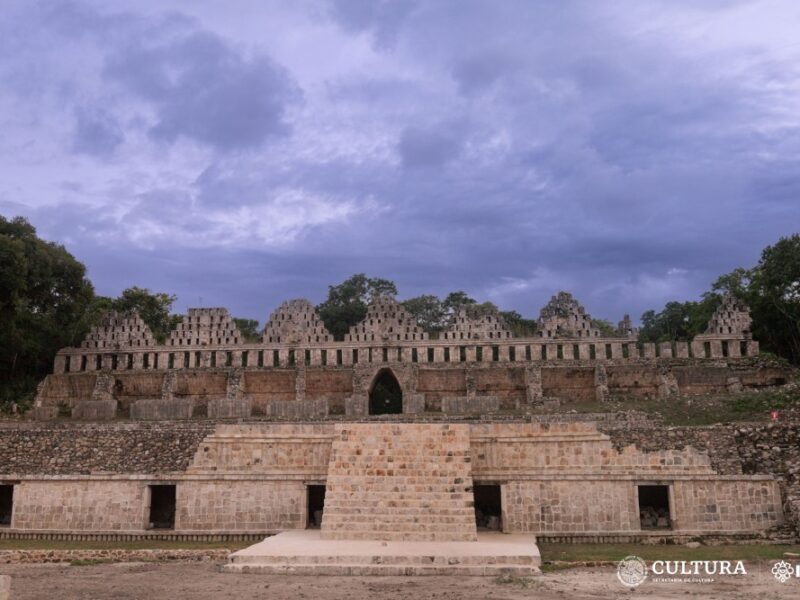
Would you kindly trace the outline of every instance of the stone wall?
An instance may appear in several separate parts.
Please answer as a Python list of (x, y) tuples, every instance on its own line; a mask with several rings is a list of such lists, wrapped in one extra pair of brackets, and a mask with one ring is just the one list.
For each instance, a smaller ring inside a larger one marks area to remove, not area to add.
[(176, 529), (192, 531), (217, 531), (232, 532), (265, 531), (280, 529), (301, 529), (305, 527), (306, 517), (306, 489), (302, 481), (234, 481), (225, 480), (215, 481), (184, 481), (176, 487), (177, 499)]
[(45, 481), (23, 481), (15, 486), (14, 495), (13, 526), (19, 529), (57, 530), (135, 531), (144, 529), (146, 524), (146, 486), (137, 481), (67, 481), (49, 480)]
[[(640, 531), (636, 501), (637, 485), (668, 485), (674, 516), (673, 532), (760, 532), (781, 525), (783, 513), (796, 524), (800, 511), (800, 426), (798, 422), (669, 428), (635, 413), (601, 415), (540, 415), (532, 422), (502, 420), (458, 425), (469, 429), (470, 474), (475, 483), (502, 486), (504, 530), (562, 534)], [(254, 422), (237, 424), (156, 422), (152, 423), (60, 424), (0, 423), (0, 481), (15, 484), (13, 528), (26, 530), (141, 531), (145, 526), (148, 484), (175, 483), (177, 492), (176, 531), (241, 532), (303, 527), (305, 522), (305, 485), (327, 481), (336, 429), (353, 425)], [(371, 423), (358, 424), (366, 435), (415, 425)], [(442, 441), (441, 456), (452, 450)], [(381, 448), (372, 444), (377, 457)]]
[(182, 471), (187, 468), (203, 438), (214, 430), (214, 423), (198, 422), (192, 423), (59, 424), (19, 423), (0, 423), (0, 477), (34, 474), (50, 475), (63, 474), (86, 474), (94, 472), (129, 473), (153, 473)]
[[(423, 394), (426, 412), (442, 412), (442, 399), (476, 396), (497, 396), (502, 410), (513, 410), (541, 402), (547, 398), (582, 402), (603, 401), (611, 397), (661, 397), (727, 392), (785, 383), (791, 375), (787, 368), (766, 359), (739, 359), (732, 361), (679, 359), (615, 360), (598, 361), (584, 358), (570, 361), (550, 360), (542, 362), (514, 360), (499, 355), (489, 362), (396, 362), (394, 352), (385, 354), (377, 350), (371, 353), (372, 360), (348, 366), (297, 364), (293, 367), (274, 367), (265, 361), (264, 366), (136, 371), (123, 372), (101, 371), (49, 375), (40, 387), (36, 402), (36, 414), (41, 418), (71, 415), (76, 418), (93, 418), (92, 406), (75, 409), (81, 401), (117, 401), (116, 415), (99, 413), (97, 417), (185, 418), (216, 414), (208, 405), (224, 400), (250, 400), (252, 416), (268, 415), (268, 403), (310, 400), (326, 400), (331, 415), (347, 414), (346, 400), (354, 396), (368, 395), (375, 377), (382, 369), (389, 369), (397, 378), (405, 396)], [(167, 404), (160, 408), (158, 401), (184, 401), (173, 417)], [(525, 357), (521, 348), (514, 356)], [(433, 352), (434, 358), (441, 358), (441, 352)], [(309, 351), (317, 363), (319, 357)]]

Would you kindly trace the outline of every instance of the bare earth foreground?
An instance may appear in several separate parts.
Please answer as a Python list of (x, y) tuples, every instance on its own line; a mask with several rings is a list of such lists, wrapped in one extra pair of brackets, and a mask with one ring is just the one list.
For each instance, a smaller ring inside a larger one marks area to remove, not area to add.
[(529, 579), (503, 581), (491, 578), (437, 577), (327, 577), (220, 573), (218, 563), (125, 563), (76, 566), (38, 564), (2, 565), (0, 574), (12, 576), (11, 599), (121, 599), (158, 598), (207, 600), (225, 598), (289, 598), (366, 600), (385, 599), (451, 599), (608, 598), (640, 596), (651, 598), (684, 598), (693, 596), (707, 598), (796, 598), (800, 596), (800, 581), (794, 579), (780, 585), (769, 572), (771, 561), (747, 563), (748, 575), (744, 577), (728, 577), (713, 583), (646, 583), (630, 592), (617, 581), (614, 567), (578, 568), (548, 573)]

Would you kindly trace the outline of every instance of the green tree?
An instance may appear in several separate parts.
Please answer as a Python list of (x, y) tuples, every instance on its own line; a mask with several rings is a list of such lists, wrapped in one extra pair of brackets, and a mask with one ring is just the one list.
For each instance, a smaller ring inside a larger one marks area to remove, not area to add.
[(397, 296), (397, 289), (395, 283), (386, 279), (368, 277), (364, 273), (354, 275), (338, 285), (330, 286), (327, 299), (316, 308), (326, 327), (337, 340), (342, 340), (350, 327), (360, 322), (365, 318), (368, 306), (376, 296)]
[(602, 336), (607, 337), (611, 337), (617, 335), (617, 330), (615, 326), (609, 321), (605, 319), (601, 319), (592, 319), (592, 326), (600, 330)]
[(777, 243), (764, 249), (757, 265), (751, 269), (739, 269), (721, 277), (714, 285), (715, 290), (731, 291), (750, 305), (753, 322), (752, 331), (755, 339), (759, 340), (763, 349), (783, 357), (796, 364), (800, 364), (800, 233), (779, 239)]
[(447, 325), (448, 314), (441, 300), (436, 295), (423, 295), (406, 300), (401, 303), (406, 310), (414, 317), (419, 325), (427, 332), (431, 334), (436, 335), (442, 331)]
[(60, 245), (40, 239), (34, 227), (21, 217), (8, 220), (0, 215), (0, 384), (2, 391), (0, 402), (23, 401), (30, 398), (37, 382), (51, 370), (54, 353), (62, 347), (77, 345), (86, 333), (95, 314), (94, 289), (85, 275), (85, 267)]
[(520, 313), (514, 310), (509, 311), (501, 311), (500, 313), (509, 329), (515, 337), (531, 337), (535, 335), (537, 328), (537, 320), (524, 318)]
[(171, 315), (172, 304), (177, 300), (177, 296), (161, 292), (152, 292), (148, 289), (133, 286), (124, 290), (119, 297), (108, 302), (109, 308), (121, 312), (136, 310), (142, 319), (150, 328), (154, 336), (159, 343), (163, 343), (173, 328), (182, 318), (178, 315)]
[(452, 317), (462, 305), (466, 305), (477, 304), (477, 301), (469, 296), (463, 291), (456, 291), (448, 294), (442, 302), (442, 306), (448, 317)]
[(257, 342), (261, 340), (261, 335), (258, 329), (259, 322), (256, 320), (244, 318), (234, 318), (233, 321), (242, 334), (245, 340), (249, 342)]

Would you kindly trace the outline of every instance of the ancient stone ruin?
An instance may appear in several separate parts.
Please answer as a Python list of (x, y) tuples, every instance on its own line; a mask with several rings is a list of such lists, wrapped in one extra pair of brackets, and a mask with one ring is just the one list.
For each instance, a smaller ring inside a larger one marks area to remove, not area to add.
[[(800, 507), (797, 456), (788, 451), (771, 462), (753, 461), (750, 447), (769, 435), (773, 446), (790, 448), (798, 436), (794, 425), (742, 435), (721, 429), (666, 429), (657, 422), (609, 413), (603, 407), (614, 397), (662, 399), (767, 387), (787, 383), (788, 367), (760, 358), (745, 306), (727, 298), (710, 322), (708, 332), (691, 342), (639, 343), (629, 319), (611, 336), (602, 335), (580, 303), (562, 291), (542, 309), (536, 336), (515, 338), (496, 311), (461, 308), (447, 331), (432, 340), (394, 298), (377, 297), (364, 318), (341, 342), (333, 339), (308, 300), (289, 300), (271, 314), (260, 341), (245, 341), (225, 308), (191, 308), (163, 345), (157, 345), (138, 315), (109, 314), (79, 348), (63, 348), (56, 356), (53, 373), (41, 383), (29, 421), (0, 424), (0, 537), (33, 536), (212, 538), (230, 536), (258, 539), (273, 533), (311, 531), (321, 548), (342, 539), (369, 545), (372, 541), (467, 544), (456, 561), (480, 575), (498, 572), (472, 551), (486, 533), (518, 535), (529, 549), (533, 538), (561, 541), (637, 541), (707, 537), (742, 540), (794, 535)], [(235, 556), (231, 569), (313, 571), (323, 558), (276, 567), (282, 552), (267, 544)], [(501, 563), (525, 573), (536, 567), (536, 558), (511, 544)], [(596, 414), (545, 414), (540, 409), (550, 402), (594, 404)], [(372, 555), (368, 565), (347, 572), (388, 574), (400, 568)], [(450, 562), (425, 564), (409, 557), (404, 573), (445, 572)]]

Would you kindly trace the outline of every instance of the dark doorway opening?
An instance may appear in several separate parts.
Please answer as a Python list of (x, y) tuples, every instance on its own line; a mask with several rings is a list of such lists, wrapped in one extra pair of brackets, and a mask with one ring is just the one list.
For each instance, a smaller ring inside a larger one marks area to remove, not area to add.
[(642, 529), (670, 529), (672, 525), (672, 521), (669, 502), (669, 486), (665, 485), (638, 485), (638, 499), (640, 518), (640, 524)]
[(501, 489), (501, 485), (492, 485), (484, 484), (473, 486), (476, 526), (480, 529), (499, 531), (503, 531), (502, 520), (502, 512)]
[(376, 378), (369, 396), (369, 414), (373, 415), (388, 414), (401, 414), (403, 406), (402, 403), (402, 390), (399, 383), (391, 371), (387, 369), (380, 372)]
[(173, 529), (175, 525), (176, 501), (176, 485), (149, 485), (151, 495), (150, 500), (149, 528), (156, 529)]
[(308, 510), (307, 528), (312, 529), (316, 529), (321, 527), (324, 505), (326, 485), (307, 485), (308, 502), (307, 506)]
[(14, 485), (0, 485), (0, 526), (9, 526), (11, 523), (13, 508), (13, 493)]

